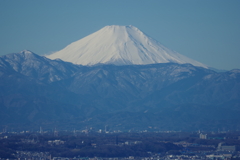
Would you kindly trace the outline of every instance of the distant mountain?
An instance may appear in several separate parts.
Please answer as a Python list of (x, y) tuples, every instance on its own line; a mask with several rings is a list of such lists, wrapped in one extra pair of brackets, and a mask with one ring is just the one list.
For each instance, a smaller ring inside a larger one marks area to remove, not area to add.
[(15, 53), (2, 56), (0, 60), (2, 65), (3, 65), (10, 68), (19, 73), (23, 74), (23, 75), (36, 78), (42, 81), (52, 82), (60, 80), (70, 76), (74, 73), (75, 73), (78, 68), (78, 67), (70, 63), (63, 62), (59, 59), (55, 61), (50, 60), (47, 58), (33, 53), (33, 52), (26, 50), (24, 50), (19, 53)]
[(121, 66), (109, 65), (81, 66), (59, 60), (51, 60), (45, 57), (39, 56), (29, 51), (0, 56), (0, 127), (4, 127), (18, 129), (37, 129), (41, 126), (46, 129), (51, 129), (56, 127), (60, 129), (82, 129), (91, 127), (96, 130), (103, 129), (105, 125), (109, 126), (110, 130), (181, 130), (217, 130), (227, 129), (234, 130), (239, 129), (240, 119), (240, 70), (235, 70), (218, 73), (209, 69), (195, 66), (190, 64), (164, 63), (144, 65), (125, 65)]
[(46, 57), (52, 59), (56, 59), (58, 58), (64, 61), (71, 62), (75, 64), (87, 65), (104, 64), (127, 65), (132, 65), (130, 64), (139, 65), (147, 64), (164, 63), (175, 63), (182, 64), (189, 63), (195, 66), (200, 66), (206, 68), (208, 67), (201, 63), (184, 56), (178, 53), (167, 48), (152, 38), (148, 36), (141, 31), (137, 28), (133, 26), (122, 26), (114, 25), (110, 26), (107, 26), (92, 34), (75, 42), (72, 43), (65, 48)]

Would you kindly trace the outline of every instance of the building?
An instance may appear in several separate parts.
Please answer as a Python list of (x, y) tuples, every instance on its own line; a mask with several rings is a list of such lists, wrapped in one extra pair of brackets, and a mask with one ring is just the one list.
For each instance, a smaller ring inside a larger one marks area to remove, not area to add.
[(200, 133), (200, 139), (207, 139), (207, 134), (204, 134)]

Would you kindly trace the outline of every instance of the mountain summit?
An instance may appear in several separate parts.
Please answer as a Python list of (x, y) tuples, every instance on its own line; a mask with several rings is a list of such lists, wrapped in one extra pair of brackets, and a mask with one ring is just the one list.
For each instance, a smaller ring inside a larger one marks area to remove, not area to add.
[(176, 63), (180, 64), (189, 63), (195, 66), (199, 66), (207, 68), (207, 66), (201, 63), (184, 56), (178, 53), (167, 48), (135, 27), (130, 25), (126, 26), (110, 25), (112, 26), (106, 26), (98, 31), (87, 36), (77, 41), (72, 43), (63, 49), (59, 51), (47, 56), (47, 58), (54, 59), (60, 58), (64, 61), (71, 62), (75, 64), (88, 65), (93, 65), (101, 63), (107, 64), (124, 65), (129, 65), (133, 64), (140, 65), (144, 64), (165, 63)]

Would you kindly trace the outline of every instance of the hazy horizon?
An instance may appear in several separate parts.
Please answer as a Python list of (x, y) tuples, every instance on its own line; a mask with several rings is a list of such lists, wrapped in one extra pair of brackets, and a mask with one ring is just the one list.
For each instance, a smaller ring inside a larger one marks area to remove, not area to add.
[(240, 60), (240, 9), (240, 1), (235, 0), (229, 1), (225, 0), (201, 1), (193, 1), (189, 0), (181, 1), (174, 0), (166, 1), (138, 1), (134, 0), (130, 1), (125, 0), (121, 1), (111, 1), (107, 0), (99, 1), (94, 0), (86, 1), (45, 1), (36, 1), (25, 0), (21, 1), (0, 1), (0, 18), (1, 22), (0, 31), (0, 40), (1, 44), (0, 55), (19, 52), (25, 49), (30, 50), (40, 55), (48, 54), (62, 49), (71, 43), (97, 31), (107, 25), (132, 25), (138, 28), (167, 47), (181, 54), (214, 68), (230, 70), (231, 69), (240, 68), (239, 58)]

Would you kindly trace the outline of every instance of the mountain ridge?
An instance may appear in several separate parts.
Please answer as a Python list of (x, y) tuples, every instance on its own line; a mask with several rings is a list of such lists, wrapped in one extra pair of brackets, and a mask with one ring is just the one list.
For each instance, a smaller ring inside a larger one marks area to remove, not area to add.
[(62, 61), (48, 59), (37, 55), (33, 53), (26, 59), (20, 59), (26, 53), (18, 53), (0, 57), (0, 102), (1, 116), (0, 127), (7, 126), (14, 128), (38, 129), (40, 125), (45, 128), (52, 128), (57, 126), (60, 129), (66, 129), (92, 127), (97, 130), (103, 128), (106, 124), (113, 130), (142, 130), (149, 129), (149, 125), (156, 130), (218, 130), (219, 128), (232, 129), (230, 130), (239, 129), (240, 99), (240, 69), (220, 73), (204, 68), (194, 66), (190, 64), (163, 63), (144, 65), (125, 65), (121, 66), (106, 64), (91, 66), (87, 66), (75, 65), (71, 63)]

